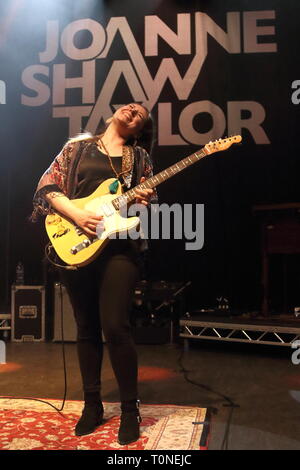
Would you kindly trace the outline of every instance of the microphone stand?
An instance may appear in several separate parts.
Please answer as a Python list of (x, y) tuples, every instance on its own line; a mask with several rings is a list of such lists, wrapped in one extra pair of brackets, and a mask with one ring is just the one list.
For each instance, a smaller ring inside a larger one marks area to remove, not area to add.
[(170, 307), (171, 315), (171, 325), (170, 340), (170, 344), (174, 344), (174, 323), (175, 319), (174, 314), (174, 305), (177, 299), (175, 298), (177, 297), (188, 287), (193, 283), (189, 281), (188, 281), (175, 292), (171, 294), (168, 300), (164, 300), (160, 305), (155, 308), (155, 312), (158, 312), (161, 308), (165, 306), (169, 306)]

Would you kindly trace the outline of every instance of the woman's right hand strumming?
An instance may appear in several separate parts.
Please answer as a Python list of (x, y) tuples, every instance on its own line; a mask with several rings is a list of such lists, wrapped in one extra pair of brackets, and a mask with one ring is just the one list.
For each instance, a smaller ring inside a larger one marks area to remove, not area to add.
[(77, 208), (75, 209), (77, 209), (74, 213), (72, 218), (76, 225), (77, 225), (81, 228), (89, 235), (95, 237), (97, 236), (97, 227), (100, 223), (100, 230), (103, 230), (103, 224), (101, 221), (103, 220), (103, 216), (100, 216), (88, 210)]

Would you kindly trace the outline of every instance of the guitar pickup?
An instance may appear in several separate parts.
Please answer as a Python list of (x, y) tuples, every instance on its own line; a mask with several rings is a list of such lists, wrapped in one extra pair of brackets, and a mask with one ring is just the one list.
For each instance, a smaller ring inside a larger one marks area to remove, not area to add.
[(80, 236), (84, 234), (83, 228), (82, 230), (79, 226), (76, 226), (75, 229), (77, 235)]

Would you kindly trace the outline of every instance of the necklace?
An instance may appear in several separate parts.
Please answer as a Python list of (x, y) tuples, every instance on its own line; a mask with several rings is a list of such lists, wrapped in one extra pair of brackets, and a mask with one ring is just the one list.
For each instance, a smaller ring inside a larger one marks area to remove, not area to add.
[[(132, 170), (133, 166), (134, 158), (133, 148), (131, 146), (123, 145), (122, 148), (122, 170), (119, 174), (116, 170), (112, 162), (112, 159), (106, 147), (101, 138), (101, 136), (99, 136), (99, 140), (104, 150), (107, 157), (108, 157), (111, 168), (116, 177), (116, 182), (112, 183), (111, 188), (110, 187), (111, 192), (115, 192), (117, 186), (116, 186), (119, 181), (120, 176), (127, 174), (125, 173), (129, 174)], [(101, 149), (97, 141), (97, 145), (100, 151), (101, 151)]]
[[(111, 168), (117, 179), (121, 176), (122, 172), (120, 173), (117, 172), (112, 162), (112, 159), (109, 153), (100, 136), (99, 135), (99, 140), (101, 144), (101, 146), (104, 150), (107, 157), (108, 157)], [(99, 149), (102, 150), (99, 147), (98, 142), (97, 144)], [(123, 149), (124, 145), (122, 148), (122, 152), (123, 154)]]

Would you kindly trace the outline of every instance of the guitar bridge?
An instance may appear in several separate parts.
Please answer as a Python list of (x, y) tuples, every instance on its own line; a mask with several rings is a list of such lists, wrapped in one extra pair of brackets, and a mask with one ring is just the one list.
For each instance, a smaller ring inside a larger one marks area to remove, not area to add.
[(76, 254), (89, 246), (94, 242), (94, 240), (86, 239), (84, 239), (80, 244), (73, 246), (70, 250), (71, 254), (75, 255)]

